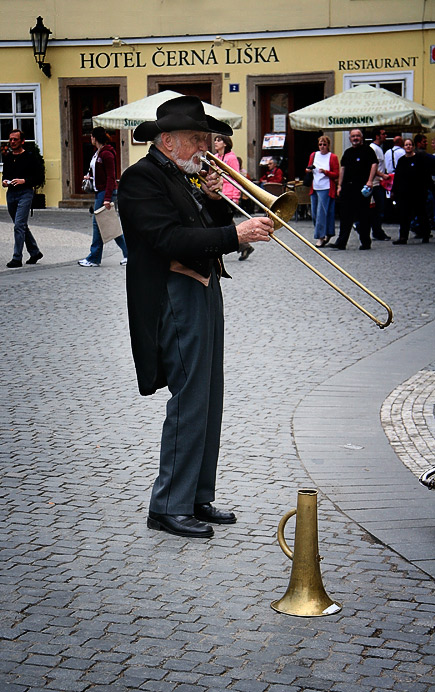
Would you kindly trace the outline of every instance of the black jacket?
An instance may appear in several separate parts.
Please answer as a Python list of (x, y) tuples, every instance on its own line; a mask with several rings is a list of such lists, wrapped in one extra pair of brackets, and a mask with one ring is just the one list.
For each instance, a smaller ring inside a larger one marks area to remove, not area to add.
[(126, 170), (120, 180), (118, 192), (119, 213), (128, 249), (127, 280), (127, 298), (131, 340), (140, 393), (145, 395), (154, 393), (157, 389), (166, 386), (166, 381), (159, 362), (158, 329), (162, 303), (171, 260), (177, 260), (205, 277), (209, 276), (213, 266), (222, 255), (238, 249), (237, 231), (231, 221), (233, 212), (225, 201), (213, 201), (197, 189), (193, 197), (194, 188), (177, 167), (153, 146), (147, 156)]
[(427, 194), (432, 182), (430, 169), (431, 157), (425, 153), (416, 154), (410, 157), (402, 156), (397, 163), (393, 184), (392, 193), (396, 201), (401, 204), (407, 204), (411, 201), (419, 200), (419, 204), (424, 204)]
[(3, 180), (24, 179), (25, 183), (20, 185), (16, 185), (13, 189), (16, 191), (22, 191), (36, 187), (41, 176), (39, 163), (33, 154), (27, 150), (20, 154), (8, 153), (3, 159), (3, 172), (2, 176)]

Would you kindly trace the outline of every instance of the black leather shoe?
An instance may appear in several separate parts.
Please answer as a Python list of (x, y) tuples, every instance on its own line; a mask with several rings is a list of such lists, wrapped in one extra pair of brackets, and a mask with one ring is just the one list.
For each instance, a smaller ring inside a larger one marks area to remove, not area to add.
[(370, 250), (371, 248), (371, 246), (369, 245), (360, 245), (359, 248), (359, 250)]
[(391, 240), (391, 237), (384, 233), (382, 236), (377, 236), (373, 235), (373, 240), (382, 241), (386, 241)]
[(18, 260), (13, 259), (5, 265), (9, 268), (17, 268), (22, 267), (22, 262)]
[(26, 264), (32, 265), (37, 263), (38, 260), (42, 259), (43, 255), (41, 252), (38, 252), (37, 254), (30, 257), (26, 262)]
[(212, 503), (194, 504), (194, 514), (196, 518), (205, 521), (218, 524), (234, 524), (237, 520), (235, 515), (233, 512), (217, 509), (210, 504)]
[(336, 243), (332, 243), (334, 244), (329, 244), (327, 247), (330, 249), (341, 250), (345, 250), (346, 248), (341, 246)]
[(156, 530), (165, 531), (171, 534), (191, 538), (209, 538), (213, 536), (214, 532), (212, 527), (198, 520), (192, 515), (170, 515), (160, 514), (149, 511), (149, 515), (147, 521), (148, 528)]
[(402, 238), (400, 238), (392, 242), (393, 245), (405, 245), (407, 244), (407, 240)]

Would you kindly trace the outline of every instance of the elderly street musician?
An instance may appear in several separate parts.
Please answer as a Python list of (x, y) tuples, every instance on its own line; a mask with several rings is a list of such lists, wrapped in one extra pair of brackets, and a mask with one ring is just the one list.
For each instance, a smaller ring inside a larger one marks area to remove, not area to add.
[(223, 309), (219, 278), (227, 277), (221, 255), (237, 251), (241, 243), (267, 241), (273, 229), (273, 222), (266, 217), (250, 219), (234, 226), (231, 209), (219, 195), (223, 181), (216, 173), (203, 171), (199, 180), (208, 132), (231, 136), (233, 130), (227, 125), (205, 114), (201, 101), (195, 97), (183, 96), (166, 102), (158, 108), (156, 121), (140, 123), (133, 134), (137, 141), (153, 141), (148, 154), (125, 171), (119, 184), (119, 209), (129, 255), (127, 267), (127, 294), (131, 340), (140, 393), (148, 396), (166, 385), (171, 393), (162, 432), (159, 473), (152, 490), (147, 524), (149, 528), (191, 538), (210, 538), (213, 534), (212, 524), (233, 524), (236, 520), (234, 513), (214, 507), (216, 471), (219, 451), (223, 400)]

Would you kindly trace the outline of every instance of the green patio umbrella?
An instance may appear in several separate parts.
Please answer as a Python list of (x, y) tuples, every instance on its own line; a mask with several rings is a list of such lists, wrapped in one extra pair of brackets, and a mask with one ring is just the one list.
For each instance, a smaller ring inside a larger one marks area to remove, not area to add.
[(369, 85), (360, 85), (295, 111), (289, 115), (291, 127), (296, 130), (324, 131), (329, 130), (349, 130), (355, 128), (393, 127), (401, 128), (405, 131), (419, 131), (435, 129), (435, 111), (410, 100), (401, 97), (383, 88), (376, 88)]

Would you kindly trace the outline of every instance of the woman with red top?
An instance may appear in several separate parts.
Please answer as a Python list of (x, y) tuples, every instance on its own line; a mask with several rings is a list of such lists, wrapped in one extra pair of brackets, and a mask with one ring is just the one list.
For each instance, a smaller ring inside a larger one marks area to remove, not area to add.
[[(231, 137), (224, 135), (217, 135), (214, 139), (214, 149), (216, 157), (238, 172), (240, 172), (240, 167), (238, 159), (232, 150), (233, 143)], [(223, 185), (222, 192), (227, 197), (238, 204), (240, 199), (240, 190), (223, 178)], [(255, 250), (249, 243), (244, 243), (239, 245), (240, 261), (246, 260), (250, 254)]]
[(322, 135), (318, 140), (319, 151), (311, 153), (306, 172), (313, 171), (313, 181), (310, 192), (312, 216), (315, 228), (314, 237), (316, 241), (316, 247), (324, 247), (335, 234), (335, 210), (336, 184), (339, 174), (339, 162), (337, 156), (330, 151), (331, 143), (329, 137)]
[[(112, 202), (117, 197), (116, 165), (115, 152), (103, 127), (97, 127), (92, 130), (91, 141), (96, 150), (90, 164), (95, 195), (94, 212), (104, 205), (109, 210)], [(103, 250), (103, 242), (94, 213), (93, 218), (93, 236), (89, 254), (86, 258), (78, 261), (79, 265), (83, 267), (99, 267), (101, 263)], [(123, 253), (123, 258), (119, 264), (123, 265), (127, 264), (127, 248), (124, 236), (120, 235), (115, 241)]]

